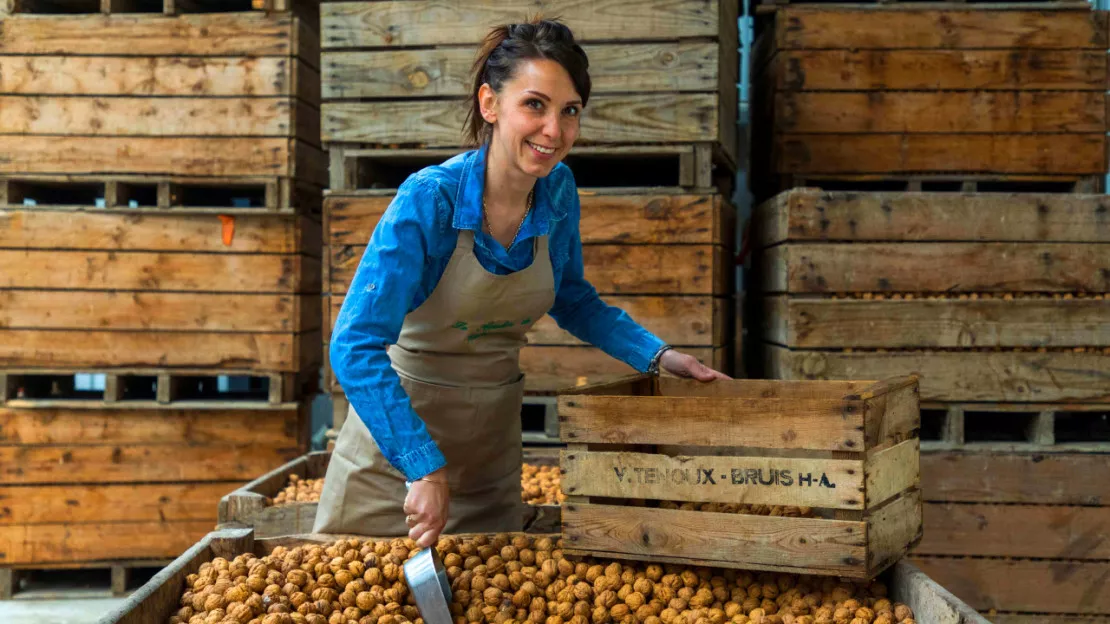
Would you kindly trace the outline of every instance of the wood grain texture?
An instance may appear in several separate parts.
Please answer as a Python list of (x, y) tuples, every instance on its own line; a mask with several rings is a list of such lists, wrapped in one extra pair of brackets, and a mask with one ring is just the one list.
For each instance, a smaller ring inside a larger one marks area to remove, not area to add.
[(1107, 44), (1106, 14), (1087, 10), (1026, 10), (987, 12), (983, 11), (941, 9), (897, 11), (874, 11), (867, 8), (836, 10), (792, 7), (780, 14), (775, 24), (774, 37), (776, 49), (850, 48), (855, 49), (925, 49), (940, 48), (963, 49), (1022, 48), (1043, 49), (1105, 49)]
[(869, 514), (866, 521), (867, 527), (867, 561), (869, 575), (876, 575), (903, 557), (915, 541), (920, 538), (922, 530), (922, 509), (921, 492), (914, 490), (904, 493)]
[(0, 288), (225, 292), (254, 293), (310, 293), (319, 291), (319, 261), (310, 257), (289, 255), (199, 254), (156, 252), (99, 252), (20, 250), (0, 250), (0, 266), (19, 267), (19, 271), (7, 271), (0, 275)]
[(57, 523), (63, 520), (69, 525), (121, 522), (160, 522), (203, 521), (213, 524), (216, 519), (216, 506), (222, 494), (235, 487), (239, 481), (223, 482), (144, 484), (117, 484), (8, 486), (0, 487), (0, 527), (11, 525), (35, 525)]
[(781, 92), (775, 95), (775, 131), (781, 133), (939, 133), (953, 134), (974, 133), (1080, 133), (1101, 132), (1106, 129), (1106, 95), (1101, 92), (1042, 92), (1034, 91), (982, 92), (955, 92), (938, 91), (934, 92), (813, 93)]
[(637, 555), (643, 557), (678, 557), (703, 561), (707, 565), (800, 572), (817, 572), (857, 576), (866, 557), (863, 524), (859, 522), (798, 518), (787, 518), (572, 503), (563, 505), (564, 539), (568, 550), (593, 552), (600, 556), (611, 556), (615, 553)]
[(1110, 292), (1110, 245), (1092, 243), (1078, 244), (1048, 243), (889, 243), (821, 244), (799, 243), (772, 247), (764, 252), (762, 275), (767, 292), (811, 293), (892, 292), (972, 293), (979, 292)]
[(778, 296), (766, 298), (764, 306), (765, 337), (772, 342), (793, 348), (1018, 347), (1041, 347), (1110, 346), (1110, 326), (1106, 320), (1107, 301), (1091, 299), (1058, 300), (1045, 298), (992, 299), (988, 300), (834, 300)]
[(1110, 530), (1105, 520), (1108, 512), (1105, 507), (1042, 505), (1016, 505), (929, 503), (924, 506), (925, 537), (913, 552), (918, 555), (947, 555), (1034, 558), (1078, 560), (1105, 560), (1110, 558)]
[[(526, 391), (549, 392), (573, 387), (582, 384), (616, 380), (636, 372), (631, 367), (595, 348), (567, 346), (525, 346), (520, 353), (520, 364), (525, 377)], [(727, 373), (729, 365), (728, 348), (691, 347), (683, 350), (705, 364)]]
[(862, 403), (835, 398), (815, 399), (735, 399), (679, 397), (570, 396), (559, 399), (560, 437), (566, 443), (647, 444), (665, 444), (801, 449), (863, 452), (864, 446)]
[(1039, 614), (1004, 612), (996, 612), (991, 617), (992, 624), (1110, 624), (1110, 616), (1065, 616), (1057, 614)]
[(1047, 401), (1103, 401), (1110, 398), (1110, 359), (1096, 353), (1051, 352), (894, 352), (878, 353), (856, 352), (848, 353), (798, 350), (794, 351), (768, 345), (767, 354), (771, 360), (769, 375), (781, 379), (855, 379), (904, 374), (918, 374), (921, 378), (921, 401), (1015, 401), (1024, 402)]
[[(579, 142), (583, 144), (598, 143), (655, 143), (709, 141), (718, 140), (718, 101), (715, 94), (691, 93), (669, 94), (600, 95), (589, 100), (589, 114), (582, 116)], [(375, 101), (373, 102), (335, 102), (322, 104), (322, 139), (327, 142), (347, 142), (385, 145), (392, 144), (416, 144), (429, 147), (451, 147), (463, 145), (461, 133), (467, 109), (460, 100)]]
[[(858, 394), (873, 385), (873, 381), (832, 380), (810, 381), (803, 383), (775, 380), (746, 379), (739, 383), (704, 384), (693, 380), (667, 376), (660, 376), (656, 380), (659, 395), (671, 397), (733, 398), (751, 399), (816, 400), (847, 399), (849, 395)], [(599, 390), (601, 394), (631, 394), (614, 388), (611, 392)]]
[[(1047, 50), (1022, 47), (1014, 49), (954, 49), (942, 47), (937, 49), (868, 50), (864, 49), (811, 49), (782, 51), (773, 58), (759, 81), (776, 91), (791, 92), (826, 91), (1049, 91), (1101, 91), (1107, 76), (1107, 56), (1096, 50)], [(968, 95), (953, 93), (954, 99)]]
[(873, 508), (918, 485), (920, 472), (919, 458), (920, 452), (920, 442), (917, 438), (904, 441), (882, 450), (869, 453), (863, 467), (865, 475), (864, 486), (866, 507)]
[(1010, 174), (1099, 174), (1106, 170), (1106, 140), (1102, 133), (1078, 134), (783, 134), (776, 137), (772, 150), (773, 166), (778, 173), (912, 173), (931, 172)]
[(892, 567), (888, 583), (891, 595), (911, 608), (917, 621), (941, 624), (989, 624), (986, 619), (922, 572), (907, 559), (903, 557)]
[[(329, 99), (431, 97), (463, 97), (469, 94), (471, 66), (474, 60), (473, 41), (463, 46), (428, 49), (382, 49), (367, 51), (337, 51), (327, 53), (322, 73), (324, 97)], [(717, 43), (694, 41), (665, 41), (656, 43), (596, 44), (583, 46), (589, 58), (593, 94), (668, 91), (714, 91), (718, 89), (719, 56)]]
[(178, 522), (127, 522), (113, 523), (17, 525), (7, 526), (0, 533), (0, 564), (8, 565), (27, 564), (46, 564), (129, 559), (164, 559), (176, 557), (213, 528), (212, 520), (191, 520)]
[(922, 484), (925, 500), (933, 502), (989, 503), (1015, 503), (1057, 505), (1110, 506), (1110, 487), (1105, 480), (1094, 477), (1105, 472), (1108, 461), (1105, 455), (1095, 454), (940, 452), (922, 454)]
[(976, 193), (894, 193), (828, 192), (811, 189), (792, 189), (756, 207), (752, 242), (759, 248), (786, 241), (869, 241), (1110, 242), (1110, 199), (1102, 195), (1076, 194)]
[(566, 495), (679, 501), (801, 506), (846, 509), (864, 509), (864, 474), (861, 460), (742, 456), (671, 456), (660, 454), (621, 452), (563, 451), (561, 463), (563, 472), (561, 486)]
[(324, 49), (359, 47), (401, 47), (447, 45), (470, 45), (486, 36), (490, 24), (511, 22), (530, 12), (540, 11), (549, 15), (559, 15), (566, 23), (572, 24), (578, 41), (702, 37), (717, 37), (719, 28), (717, 0), (701, 0), (676, 4), (629, 5), (619, 0), (602, 0), (595, 2), (548, 0), (537, 2), (523, 0), (474, 2), (469, 0), (430, 1), (389, 0), (382, 2), (329, 2), (321, 4), (321, 37)]
[(1004, 609), (1043, 613), (1096, 614), (1110, 613), (1110, 592), (1106, 591), (1110, 576), (1110, 562), (1097, 562), (918, 557), (911, 558), (914, 564), (973, 608), (985, 611), (989, 609)]
[(302, 295), (228, 294), (130, 292), (0, 290), (0, 329), (80, 329), (148, 331), (284, 333), (293, 334), (321, 329), (319, 296)]

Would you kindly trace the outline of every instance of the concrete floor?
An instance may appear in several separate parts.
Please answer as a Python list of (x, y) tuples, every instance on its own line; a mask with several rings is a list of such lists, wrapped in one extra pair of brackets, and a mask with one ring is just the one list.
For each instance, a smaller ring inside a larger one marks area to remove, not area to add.
[(51, 624), (94, 624), (112, 609), (120, 605), (125, 599), (119, 598), (34, 599), (22, 597), (18, 599), (0, 602), (0, 622), (7, 624), (41, 624), (47, 622)]

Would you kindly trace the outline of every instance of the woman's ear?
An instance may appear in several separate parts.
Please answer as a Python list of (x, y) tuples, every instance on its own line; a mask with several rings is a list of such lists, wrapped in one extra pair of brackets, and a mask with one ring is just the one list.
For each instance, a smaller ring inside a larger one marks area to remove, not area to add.
[(497, 117), (496, 107), (497, 103), (497, 94), (488, 83), (484, 83), (479, 89), (478, 94), (478, 99), (482, 116), (485, 121), (491, 124), (496, 123)]

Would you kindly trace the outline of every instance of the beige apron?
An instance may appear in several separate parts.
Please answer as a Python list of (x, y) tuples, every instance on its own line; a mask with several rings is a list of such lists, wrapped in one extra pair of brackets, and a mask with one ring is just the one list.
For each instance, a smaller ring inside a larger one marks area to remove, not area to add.
[[(519, 351), (532, 324), (547, 312), (554, 303), (554, 281), (546, 236), (536, 238), (531, 266), (505, 276), (490, 274), (473, 256), (474, 231), (461, 230), (456, 247), (440, 281), (426, 301), (406, 316), (397, 343), (388, 349), (392, 363), (413, 406), (446, 459), (451, 499), (446, 533), (519, 531), (522, 527), (523, 509), (520, 486), (523, 379), (519, 367)], [(314, 532), (390, 536), (408, 534), (403, 505), (406, 493), (404, 476), (389, 464), (352, 406), (338, 437), (319, 502)]]

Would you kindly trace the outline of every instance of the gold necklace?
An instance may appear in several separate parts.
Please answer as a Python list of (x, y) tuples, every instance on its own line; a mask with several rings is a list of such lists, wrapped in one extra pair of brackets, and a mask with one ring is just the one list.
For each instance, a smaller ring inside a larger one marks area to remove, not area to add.
[[(524, 222), (526, 218), (533, 206), (534, 194), (534, 187), (529, 193), (526, 202), (526, 210), (521, 219), (517, 227), (513, 237), (508, 247), (512, 247), (520, 233)], [(483, 194), (483, 220), (486, 226), (486, 230), (490, 237), (496, 239), (492, 231), (492, 227), (488, 218), (485, 199)]]

